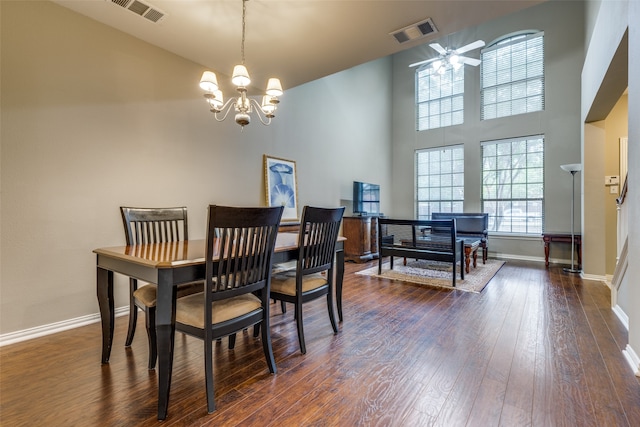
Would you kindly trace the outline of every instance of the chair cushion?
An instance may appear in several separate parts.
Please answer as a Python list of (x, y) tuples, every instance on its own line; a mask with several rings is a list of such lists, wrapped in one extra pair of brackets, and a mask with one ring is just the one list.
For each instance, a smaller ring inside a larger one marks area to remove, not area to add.
[[(262, 304), (260, 299), (256, 296), (252, 294), (244, 294), (231, 298), (213, 302), (212, 307), (212, 324), (220, 323), (246, 314), (261, 308)], [(205, 298), (204, 293), (197, 293), (181, 298), (177, 300), (176, 309), (176, 321), (180, 323), (204, 329), (204, 308)]]
[[(135, 299), (147, 307), (155, 307), (157, 300), (157, 286), (154, 284), (147, 284), (140, 287), (133, 293)], [(204, 288), (204, 282), (194, 282), (185, 284), (179, 285), (177, 291), (177, 298), (181, 298), (193, 294), (202, 292)]]
[[(294, 271), (275, 275), (272, 277), (271, 284), (271, 291), (287, 295), (294, 296), (296, 295), (296, 273)], [(327, 279), (323, 274), (319, 273), (303, 276), (302, 283), (302, 289), (303, 293), (312, 290), (316, 289), (327, 284)]]
[(134, 298), (139, 302), (148, 307), (155, 307), (157, 299), (157, 288), (155, 284), (148, 284), (138, 288), (133, 294)]

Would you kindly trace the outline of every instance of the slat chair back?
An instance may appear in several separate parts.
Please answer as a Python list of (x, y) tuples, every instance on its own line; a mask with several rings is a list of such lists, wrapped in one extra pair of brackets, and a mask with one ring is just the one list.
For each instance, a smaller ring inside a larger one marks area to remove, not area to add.
[(121, 211), (124, 225), (127, 245), (169, 242), (188, 240), (188, 231), (187, 208), (183, 207), (159, 208), (147, 208), (121, 207)]
[(335, 255), (335, 248), (337, 241), (340, 226), (345, 207), (329, 209), (305, 206), (303, 210), (303, 214), (301, 224), (301, 230), (305, 231), (300, 233), (298, 242), (299, 246), (298, 268), (302, 276), (323, 271), (333, 270)]
[(271, 276), (271, 260), (282, 210), (280, 207), (267, 209), (259, 208), (235, 208), (213, 205), (210, 209), (207, 239), (206, 262), (205, 260), (207, 296), (212, 301), (228, 298), (245, 293), (250, 293), (264, 288)]

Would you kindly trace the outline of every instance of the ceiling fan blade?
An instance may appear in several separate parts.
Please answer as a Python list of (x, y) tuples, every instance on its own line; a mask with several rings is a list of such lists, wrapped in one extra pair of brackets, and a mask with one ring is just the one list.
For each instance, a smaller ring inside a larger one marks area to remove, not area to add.
[(441, 55), (444, 55), (448, 52), (438, 43), (431, 43), (429, 46), (435, 50)]
[(459, 54), (463, 53), (485, 46), (485, 42), (481, 40), (478, 40), (474, 42), (457, 49), (455, 51)]
[(414, 67), (429, 63), (437, 60), (441, 58), (437, 57), (435, 58), (429, 59), (417, 62), (409, 65), (409, 67)]
[(481, 62), (481, 60), (479, 59), (471, 58), (463, 56), (459, 56), (459, 61), (465, 64), (473, 66), (478, 66)]

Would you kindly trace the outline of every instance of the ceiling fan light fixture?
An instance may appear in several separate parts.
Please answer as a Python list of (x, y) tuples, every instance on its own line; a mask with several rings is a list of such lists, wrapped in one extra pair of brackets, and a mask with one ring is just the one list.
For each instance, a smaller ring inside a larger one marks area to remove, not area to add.
[(461, 55), (463, 53), (485, 46), (484, 41), (480, 40), (476, 41), (456, 49), (444, 48), (438, 43), (432, 43), (428, 45), (440, 55), (437, 57), (416, 62), (409, 65), (410, 68), (420, 66), (419, 70), (423, 70), (430, 62), (433, 68), (433, 72), (444, 73), (446, 68), (453, 67), (453, 69), (457, 71), (465, 64), (473, 66), (478, 66), (481, 62), (481, 60)]

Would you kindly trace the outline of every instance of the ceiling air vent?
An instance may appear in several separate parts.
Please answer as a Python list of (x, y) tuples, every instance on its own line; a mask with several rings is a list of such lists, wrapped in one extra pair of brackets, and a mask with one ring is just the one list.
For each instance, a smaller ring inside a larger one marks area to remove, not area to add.
[(163, 19), (166, 15), (165, 13), (154, 7), (150, 5), (139, 0), (105, 0), (126, 9), (155, 23), (157, 23)]
[(431, 18), (427, 18), (427, 19), (390, 33), (394, 37), (398, 43), (403, 43), (409, 41), (418, 39), (434, 33), (438, 32)]

